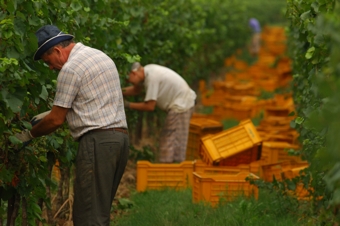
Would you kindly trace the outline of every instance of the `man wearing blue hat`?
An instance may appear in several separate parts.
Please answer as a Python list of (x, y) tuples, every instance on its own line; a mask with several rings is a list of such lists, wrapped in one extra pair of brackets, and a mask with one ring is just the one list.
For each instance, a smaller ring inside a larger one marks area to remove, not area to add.
[(73, 222), (75, 226), (98, 225), (105, 225), (109, 226), (111, 205), (127, 163), (129, 151), (129, 141), (122, 94), (118, 72), (114, 62), (103, 52), (73, 41), (74, 36), (61, 32), (56, 26), (47, 25), (40, 28), (36, 33), (38, 41), (38, 49), (34, 56), (34, 60), (42, 60), (48, 65), (50, 69), (59, 71), (56, 92), (52, 109), (33, 118), (33, 121), (41, 121), (34, 125), (31, 131), (25, 130), (15, 136), (23, 142), (27, 142), (34, 138), (49, 134), (54, 131), (67, 121), (72, 136), (79, 144), (76, 160), (76, 177), (74, 187)]

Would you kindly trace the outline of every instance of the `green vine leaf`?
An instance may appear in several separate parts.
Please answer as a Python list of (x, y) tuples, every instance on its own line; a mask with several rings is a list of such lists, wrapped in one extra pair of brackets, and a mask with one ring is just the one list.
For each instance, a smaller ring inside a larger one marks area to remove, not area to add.
[(298, 116), (295, 120), (295, 123), (301, 125), (303, 123), (304, 119), (305, 118), (299, 117)]
[(1, 93), (3, 100), (10, 109), (15, 113), (19, 112), (20, 111), (24, 101), (24, 99), (26, 95), (26, 90), (22, 89), (20, 90), (16, 90), (16, 92), (14, 93), (9, 93), (6, 89), (2, 89), (4, 90), (1, 90)]
[(307, 51), (307, 52), (305, 56), (306, 59), (311, 59), (313, 56), (315, 49), (315, 47), (310, 47)]
[(305, 20), (309, 18), (310, 16), (311, 11), (309, 10), (301, 14), (300, 18), (303, 20)]

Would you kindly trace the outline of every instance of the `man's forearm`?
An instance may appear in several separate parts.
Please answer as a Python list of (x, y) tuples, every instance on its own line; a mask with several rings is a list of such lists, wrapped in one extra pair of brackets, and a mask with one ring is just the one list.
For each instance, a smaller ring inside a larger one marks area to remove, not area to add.
[(151, 104), (147, 102), (130, 102), (129, 107), (130, 109), (142, 111), (153, 111), (155, 109), (155, 105), (153, 104)]
[(134, 96), (138, 95), (141, 91), (142, 87), (138, 86), (130, 86), (122, 88), (123, 96)]
[(31, 129), (33, 130), (30, 131), (33, 137), (39, 137), (50, 134), (51, 133), (58, 129), (61, 125), (56, 123), (52, 120), (51, 121), (51, 117), (46, 117), (44, 118)]
[(69, 109), (57, 106), (53, 106), (51, 112), (48, 114), (39, 122), (34, 126), (33, 127), (31, 131), (30, 131), (33, 137), (38, 137), (49, 134), (53, 132), (57, 129), (64, 123), (66, 119), (66, 115)]

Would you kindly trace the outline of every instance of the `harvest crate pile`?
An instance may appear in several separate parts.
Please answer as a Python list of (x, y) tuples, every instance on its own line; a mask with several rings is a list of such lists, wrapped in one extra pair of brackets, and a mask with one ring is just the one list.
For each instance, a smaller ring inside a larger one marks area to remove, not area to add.
[[(292, 78), (291, 73), (291, 61), (285, 54), (285, 37), (283, 28), (275, 27), (266, 27), (262, 33), (262, 46), (257, 60), (252, 66), (237, 58), (239, 53), (225, 60), (225, 66), (230, 68), (223, 81), (214, 81), (212, 84), (213, 90), (208, 90), (204, 81), (200, 83), (199, 94), (202, 105), (212, 107), (213, 112), (208, 115), (195, 113), (190, 122), (190, 129), (186, 156), (187, 160), (179, 164), (161, 164), (144, 161), (137, 162), (137, 190), (158, 189), (169, 187), (180, 189), (188, 187), (192, 188), (193, 202), (207, 202), (214, 206), (221, 200), (227, 201), (240, 196), (253, 197), (258, 198), (258, 188), (249, 182), (248, 178), (267, 181), (290, 179), (297, 177), (308, 166), (307, 162), (302, 160), (298, 151), (301, 147), (297, 139), (299, 134), (289, 126), (295, 115), (290, 115), (294, 110), (294, 104), (291, 93), (273, 94), (271, 98), (263, 98), (264, 94), (287, 88)], [(290, 192), (300, 199), (308, 198), (308, 190), (298, 183), (295, 192)], [(222, 121), (229, 119), (238, 120), (239, 124), (231, 128), (223, 129)], [(262, 118), (258, 126), (254, 125), (251, 119), (262, 114)]]

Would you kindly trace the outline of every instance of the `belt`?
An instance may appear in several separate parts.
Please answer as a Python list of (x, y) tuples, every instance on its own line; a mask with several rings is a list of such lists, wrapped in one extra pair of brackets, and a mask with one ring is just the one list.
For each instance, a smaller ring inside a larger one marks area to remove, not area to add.
[(128, 134), (128, 130), (125, 128), (109, 128), (107, 129), (96, 129), (88, 131), (90, 132), (97, 132), (112, 131), (116, 131), (126, 134)]

